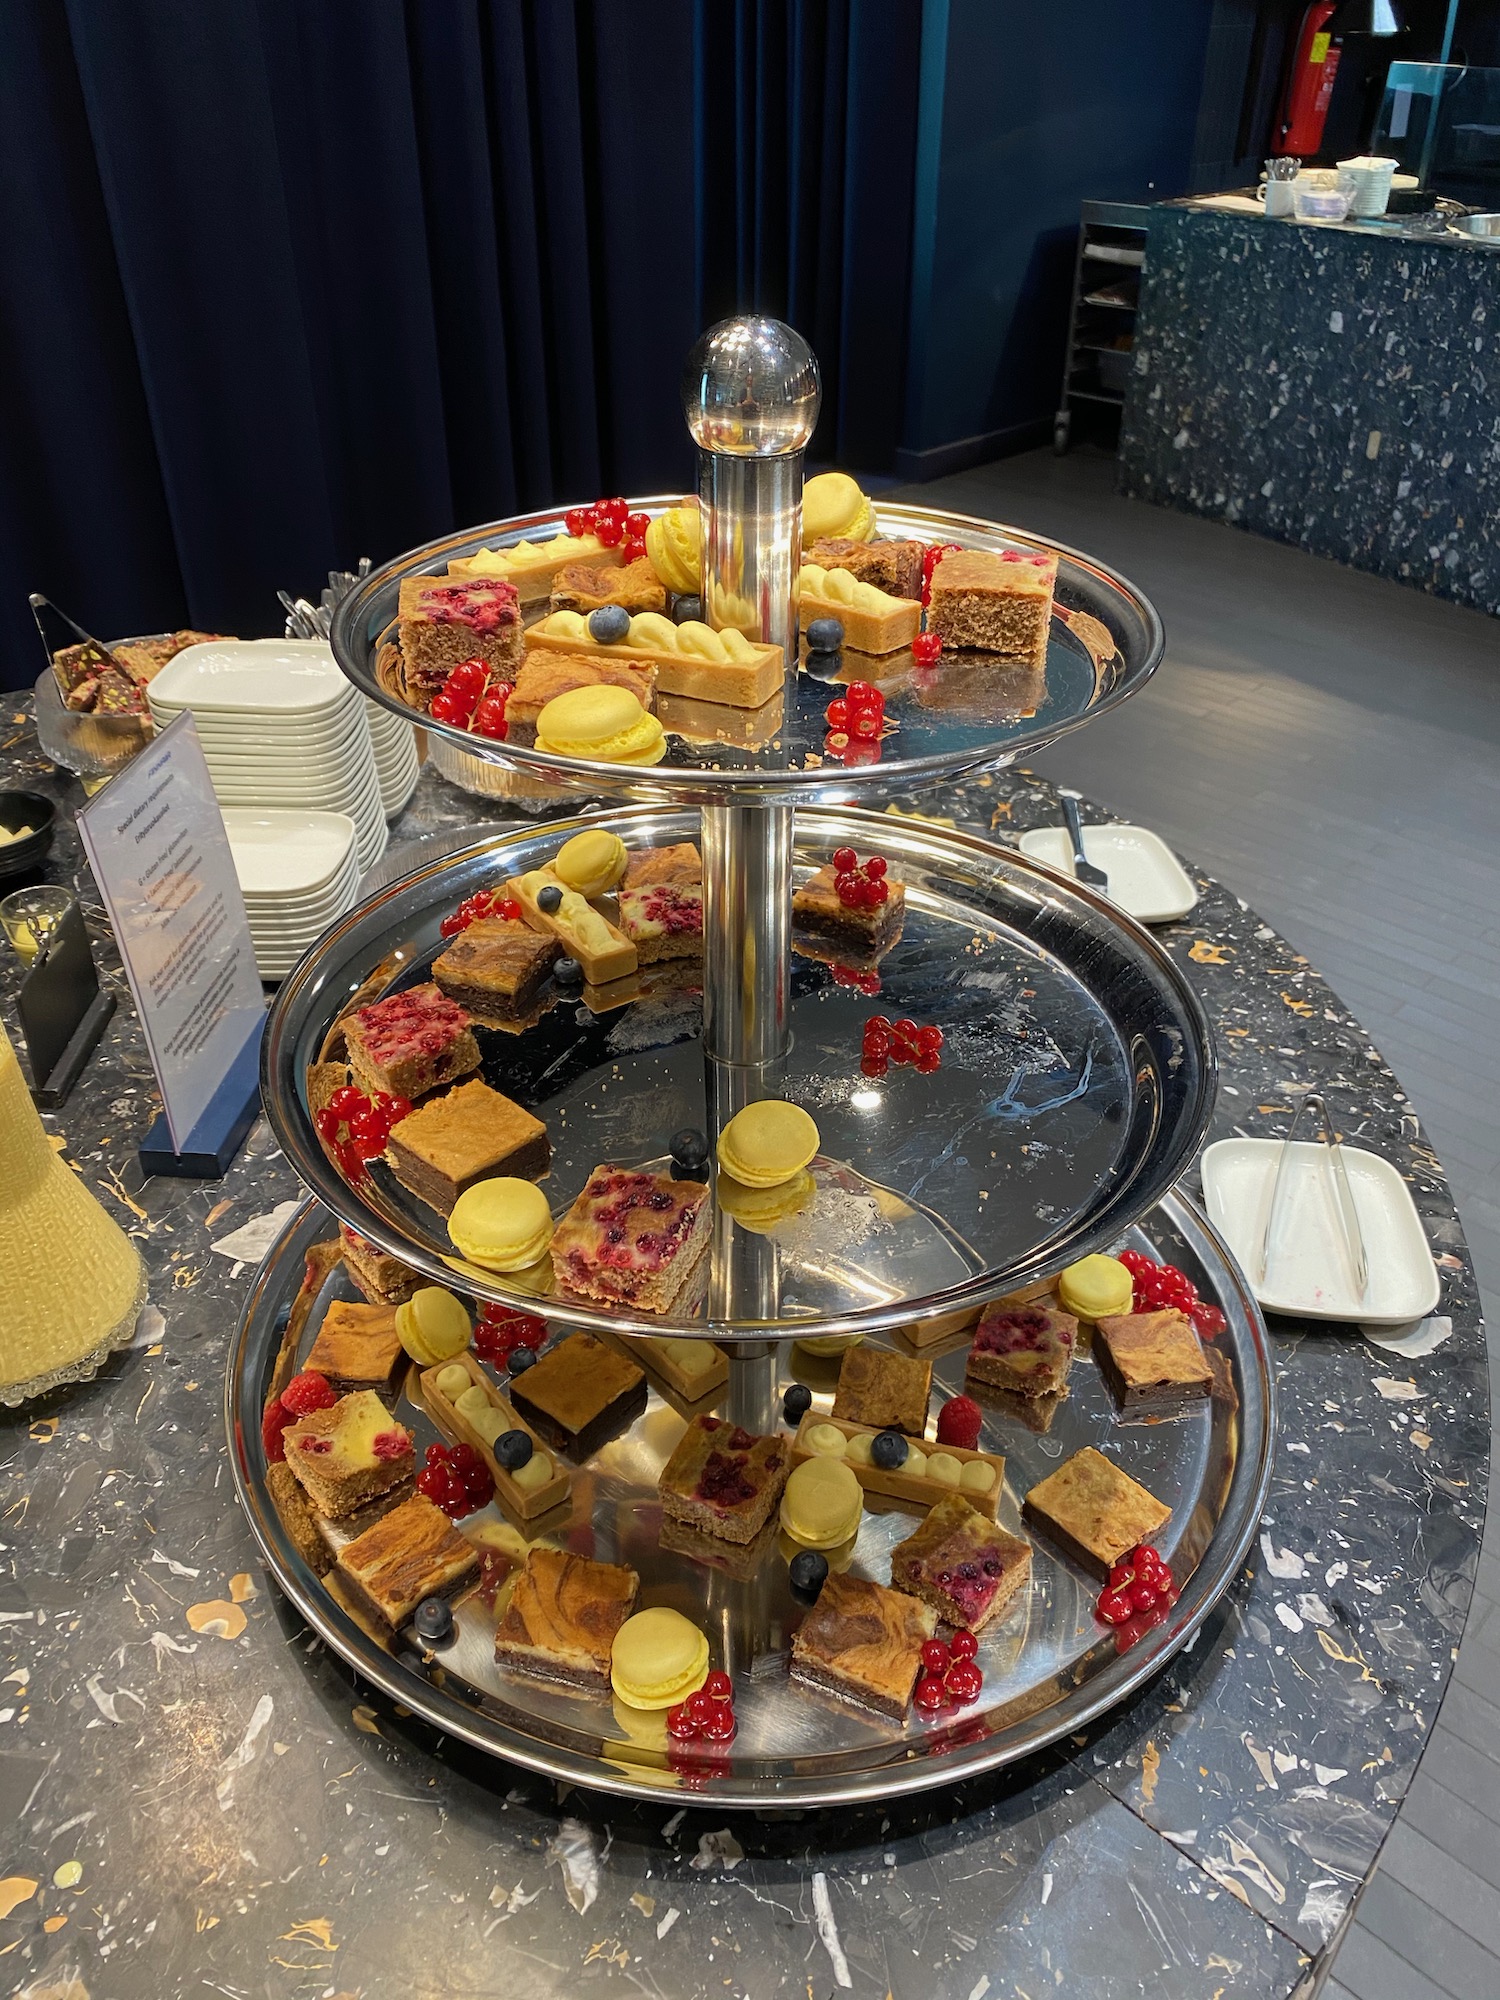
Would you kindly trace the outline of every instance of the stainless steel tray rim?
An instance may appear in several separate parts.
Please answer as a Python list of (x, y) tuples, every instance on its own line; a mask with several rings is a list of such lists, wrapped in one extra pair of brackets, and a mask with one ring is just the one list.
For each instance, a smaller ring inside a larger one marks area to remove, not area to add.
[[(1197, 1154), (1213, 1113), (1218, 1061), (1210, 1028), (1199, 997), (1172, 957), (1153, 936), (1100, 894), (1032, 857), (968, 831), (851, 807), (802, 808), (798, 825), (860, 831), (917, 856), (968, 854), (987, 863), (996, 857), (1036, 883), (1039, 900), (1062, 911), (1076, 900), (1133, 941), (1173, 988), (1183, 1021), (1195, 1037), (1201, 1077), (1194, 1110), (1184, 1118), (1176, 1147), (1139, 1189), (1134, 1203), (1042, 1240), (1028, 1262), (913, 1299), (805, 1319), (757, 1320), (668, 1319), (613, 1311), (571, 1296), (535, 1295), (466, 1265), (461, 1283), (477, 1297), (586, 1330), (717, 1340), (781, 1340), (891, 1331), (915, 1319), (971, 1307), (1000, 1291), (1043, 1277), (1111, 1242), (1160, 1200)], [(454, 1283), (454, 1268), (402, 1233), (348, 1183), (323, 1151), (304, 1113), (286, 1042), (286, 1018), (307, 988), (311, 998), (327, 985), (319, 965), (367, 915), (461, 864), (546, 838), (559, 840), (599, 817), (583, 813), (566, 820), (529, 823), (425, 863), (350, 911), (300, 960), (278, 990), (261, 1044), (262, 1104), (278, 1143), (302, 1181), (343, 1223), (440, 1284)], [(675, 809), (639, 805), (610, 812), (611, 823), (626, 835)]]

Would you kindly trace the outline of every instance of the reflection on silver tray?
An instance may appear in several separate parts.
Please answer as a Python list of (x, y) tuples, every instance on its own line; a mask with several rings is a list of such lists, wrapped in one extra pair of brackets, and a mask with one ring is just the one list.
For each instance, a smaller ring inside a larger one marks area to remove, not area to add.
[[(302, 1282), (305, 1249), (332, 1233), (332, 1218), (312, 1201), (291, 1222), (257, 1276), (230, 1358), (226, 1406), (234, 1476), (257, 1538), (282, 1586), (335, 1650), (387, 1693), (447, 1733), (565, 1781), (654, 1798), (681, 1790), (714, 1805), (799, 1807), (890, 1795), (946, 1783), (1011, 1761), (1055, 1741), (1130, 1693), (1191, 1637), (1235, 1575), (1259, 1520), (1269, 1474), (1273, 1423), (1271, 1382), (1263, 1323), (1221, 1243), (1195, 1209), (1174, 1195), (1127, 1241), (1178, 1263), (1223, 1310), (1229, 1325), (1218, 1344), (1233, 1372), (1240, 1408), (1222, 1396), (1166, 1423), (1119, 1428), (1104, 1383), (1087, 1357), (1074, 1364), (1071, 1392), (1042, 1436), (994, 1412), (981, 1440), (1008, 1460), (999, 1524), (1016, 1533), (1023, 1493), (1084, 1443), (1099, 1446), (1175, 1510), (1157, 1543), (1176, 1569), (1182, 1594), (1168, 1617), (1126, 1646), (1092, 1615), (1098, 1586), (1036, 1538), (1032, 1592), (980, 1640), (985, 1689), (978, 1703), (938, 1720), (895, 1724), (787, 1685), (785, 1656), (802, 1613), (787, 1588), (789, 1547), (772, 1525), (750, 1551), (678, 1543), (663, 1533), (655, 1480), (685, 1421), (654, 1393), (644, 1413), (575, 1476), (572, 1509), (538, 1525), (554, 1543), (638, 1569), (644, 1603), (674, 1603), (708, 1631), (715, 1662), (735, 1674), (739, 1736), (711, 1765), (667, 1747), (662, 1719), (504, 1674), (493, 1663), (494, 1614), (472, 1597), (458, 1605), (458, 1640), (423, 1667), (407, 1642), (380, 1643), (351, 1619), (297, 1553), (267, 1490), (259, 1421), (281, 1342), (280, 1325)], [(848, 1560), (855, 1572), (888, 1581), (890, 1552), (918, 1517), (881, 1502), (869, 1508)], [(784, 1357), (781, 1380), (806, 1380), (826, 1410), (837, 1364), (809, 1365), (794, 1347)], [(937, 1361), (934, 1406), (963, 1382), (962, 1347)], [(403, 1402), (399, 1415), (417, 1432), (419, 1453), (432, 1433), (424, 1411)], [(344, 1295), (348, 1283), (335, 1265), (321, 1297)], [(301, 1338), (303, 1352), (320, 1315), (315, 1309)]]

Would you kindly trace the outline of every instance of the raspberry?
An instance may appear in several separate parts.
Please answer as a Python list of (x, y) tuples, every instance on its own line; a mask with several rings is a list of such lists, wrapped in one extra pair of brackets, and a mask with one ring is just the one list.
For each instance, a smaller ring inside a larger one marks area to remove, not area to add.
[(936, 1436), (939, 1443), (956, 1445), (971, 1450), (977, 1448), (982, 1420), (982, 1413), (977, 1403), (967, 1396), (958, 1394), (943, 1405), (938, 1417)]
[(280, 1400), (283, 1408), (292, 1420), (304, 1417), (316, 1410), (332, 1406), (338, 1400), (325, 1376), (316, 1371), (304, 1371), (293, 1378), (282, 1392)]

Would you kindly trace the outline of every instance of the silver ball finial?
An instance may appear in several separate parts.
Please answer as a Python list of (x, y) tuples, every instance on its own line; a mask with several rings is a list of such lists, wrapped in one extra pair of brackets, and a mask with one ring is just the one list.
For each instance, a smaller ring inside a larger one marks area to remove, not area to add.
[(750, 457), (778, 456), (803, 449), (811, 438), (820, 407), (821, 385), (817, 361), (804, 337), (784, 323), (756, 314), (722, 320), (702, 335), (687, 359), (682, 382), (682, 397), (687, 424), (698, 447), (709, 452)]

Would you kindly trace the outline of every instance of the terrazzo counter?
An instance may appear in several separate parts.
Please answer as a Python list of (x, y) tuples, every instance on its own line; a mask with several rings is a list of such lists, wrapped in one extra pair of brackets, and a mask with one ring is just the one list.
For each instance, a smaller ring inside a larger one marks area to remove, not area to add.
[(1361, 227), (1324, 227), (1169, 205), (1151, 211), (1131, 377), (1120, 438), (1121, 489), (1134, 496), (1216, 518), (1488, 611), (1500, 611), (1500, 264), (1495, 243), (1453, 235), (1379, 234)]
[[(1473, 1276), (1445, 1182), (1393, 1075), (1314, 971), (1231, 895), (1204, 877), (1193, 917), (1160, 933), (1202, 991), (1218, 1032), (1224, 1074), (1215, 1135), (1282, 1131), (1298, 1091), (1323, 1089), (1346, 1136), (1393, 1159), (1411, 1185), (1444, 1281), (1422, 1355), (1379, 1349), (1352, 1329), (1273, 1324), (1281, 1432), (1259, 1551), (1193, 1645), (1126, 1707), (1024, 1766), (896, 1806), (739, 1816), (569, 1792), (443, 1739), (355, 1679), (306, 1629), (264, 1573), (234, 1496), (220, 1415), (225, 1355), (256, 1259), (300, 1199), (262, 1121), (223, 1183), (141, 1182), (132, 1149), (152, 1110), (145, 1047), (85, 875), (95, 948), (122, 1003), (99, 1054), (53, 1127), (69, 1161), (139, 1241), (153, 1278), (138, 1341), (93, 1383), (1, 1417), (4, 1467), (0, 1635), (0, 1984), (33, 2000), (150, 2000), (209, 1991), (242, 2000), (458, 1995), (543, 2000), (610, 1991), (662, 2000), (852, 1994), (862, 2000), (1036, 2000), (1055, 1992), (1213, 2000), (1310, 1992), (1318, 1958), (1374, 1860), (1434, 1719), (1458, 1643), (1477, 1559), (1489, 1450), (1486, 1364)], [(1015, 772), (925, 795), (922, 808), (1009, 838), (1059, 817), (1048, 786)], [(426, 772), (401, 838), (470, 824), (487, 810)], [(21, 715), (7, 749), (15, 776), (76, 806), (77, 788), (50, 774)], [(70, 822), (52, 859), (54, 879), (76, 881), (81, 864)]]

